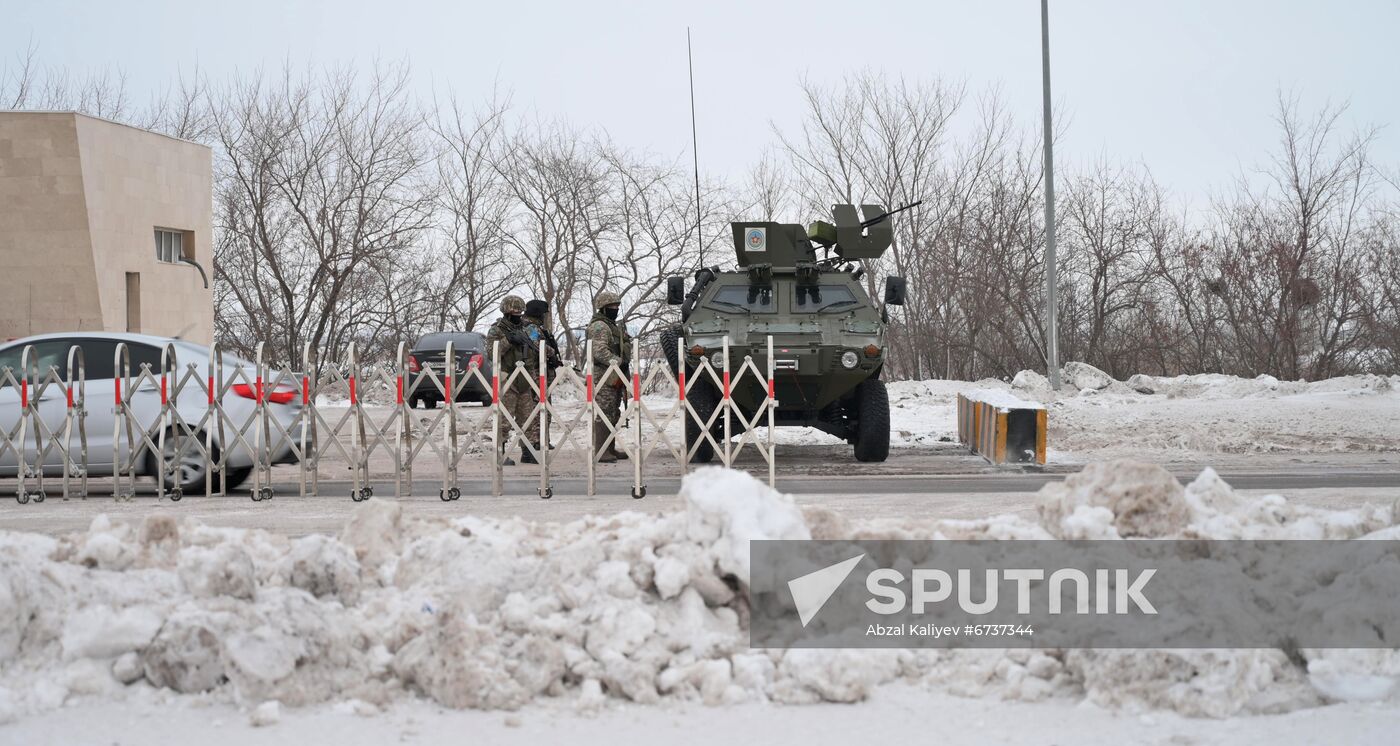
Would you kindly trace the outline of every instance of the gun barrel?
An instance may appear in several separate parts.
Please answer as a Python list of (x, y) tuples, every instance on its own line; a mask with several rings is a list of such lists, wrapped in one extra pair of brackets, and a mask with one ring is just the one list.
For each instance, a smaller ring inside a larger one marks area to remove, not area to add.
[(874, 218), (868, 219), (860, 224), (861, 228), (866, 228), (881, 222), (894, 215), (918, 206), (922, 204), (922, 199), (918, 201), (899, 207), (891, 211), (886, 212)]

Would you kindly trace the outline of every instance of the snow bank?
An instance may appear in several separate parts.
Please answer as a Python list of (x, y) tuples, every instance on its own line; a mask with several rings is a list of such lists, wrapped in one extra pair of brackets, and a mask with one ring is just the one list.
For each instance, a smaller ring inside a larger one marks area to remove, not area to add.
[(372, 714), (400, 697), (423, 696), (452, 708), (518, 708), (540, 697), (565, 698), (586, 713), (618, 698), (646, 704), (676, 698), (714, 705), (759, 701), (791, 703), (860, 701), (885, 682), (906, 681), (963, 695), (1012, 699), (1079, 698), (1121, 709), (1169, 709), (1203, 717), (1288, 710), (1338, 699), (1376, 700), (1396, 697), (1400, 658), (1385, 651), (1186, 651), (968, 651), (754, 650), (747, 647), (748, 540), (764, 538), (1025, 538), (1210, 537), (1345, 538), (1396, 533), (1389, 507), (1334, 513), (1297, 507), (1277, 496), (1252, 501), (1237, 494), (1209, 470), (1185, 489), (1158, 467), (1124, 462), (1094, 466), (1043, 492), (1038, 519), (1004, 516), (977, 521), (881, 522), (854, 520), (817, 507), (801, 512), (791, 500), (743, 474), (718, 468), (697, 469), (684, 482), (685, 511), (660, 515), (627, 513), (554, 525), (473, 518), (408, 520), (397, 504), (374, 499), (359, 507), (340, 536), (287, 539), (260, 531), (217, 529), (159, 514), (134, 527), (97, 518), (87, 531), (58, 540), (18, 533), (0, 533), (0, 722), (84, 700), (150, 696), (153, 688), (240, 703), (255, 725), (277, 724), (281, 708), (331, 701)]
[(989, 404), (1001, 410), (1022, 409), (1045, 409), (1044, 405), (1038, 402), (1029, 401), (1021, 398), (1005, 390), (991, 389), (972, 389), (963, 394), (968, 398)]

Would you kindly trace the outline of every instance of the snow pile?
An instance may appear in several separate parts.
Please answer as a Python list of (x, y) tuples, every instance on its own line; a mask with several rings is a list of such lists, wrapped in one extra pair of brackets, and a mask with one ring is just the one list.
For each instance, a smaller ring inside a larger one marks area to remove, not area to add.
[(1315, 394), (1344, 394), (1352, 396), (1363, 396), (1392, 393), (1400, 384), (1400, 377), (1394, 376), (1361, 375), (1341, 377), (1312, 382), (1300, 381), (1281, 381), (1273, 376), (1263, 375), (1250, 379), (1218, 374), (1200, 374), (1169, 377), (1159, 377), (1139, 375), (1129, 379), (1135, 387), (1151, 388), (1152, 393), (1172, 398), (1219, 399), (1272, 398)]
[(998, 389), (973, 389), (964, 393), (966, 398), (992, 405), (1001, 410), (1024, 409), (1045, 409), (1044, 405), (1038, 402), (1029, 401), (1021, 398), (1007, 391)]
[(1069, 363), (1062, 369), (1064, 386), (1060, 392), (1051, 391), (1045, 377), (1033, 371), (1021, 371), (1009, 386), (1014, 393), (1048, 403), (1052, 461), (1088, 461), (1124, 457), (1170, 460), (1225, 453), (1303, 452), (1308, 453), (1400, 451), (1400, 432), (1392, 424), (1400, 415), (1400, 376), (1357, 375), (1312, 382), (1282, 382), (1268, 375), (1250, 379), (1214, 374), (1161, 377), (1135, 375), (1121, 383), (1085, 363)]
[(1066, 383), (1081, 391), (1090, 390), (1095, 391), (1107, 389), (1117, 383), (1113, 378), (1103, 371), (1091, 365), (1081, 362), (1068, 362), (1062, 368), (1062, 382)]
[(1096, 466), (1044, 491), (1038, 521), (1007, 515), (978, 521), (931, 521), (921, 525), (853, 520), (820, 508), (801, 511), (786, 497), (741, 473), (711, 467), (693, 472), (682, 487), (687, 510), (665, 515), (626, 513), (554, 525), (477, 519), (407, 519), (398, 504), (374, 499), (359, 507), (339, 537), (312, 536), (291, 540), (261, 531), (219, 529), (155, 514), (136, 526), (96, 518), (87, 532), (60, 539), (13, 533), (0, 534), (0, 721), (60, 707), (77, 699), (149, 696), (157, 689), (240, 702), (254, 725), (277, 724), (282, 708), (331, 701), (371, 714), (405, 696), (425, 696), (451, 708), (517, 708), (541, 697), (564, 697), (585, 712), (618, 698), (643, 703), (682, 698), (706, 703), (860, 701), (883, 683), (902, 680), (963, 695), (1031, 700), (1082, 696), (1107, 707), (1173, 709), (1186, 714), (1215, 716), (1291, 709), (1334, 699), (1385, 699), (1395, 694), (1400, 660), (1386, 651), (1242, 651), (978, 651), (754, 650), (747, 647), (748, 540), (764, 538), (1303, 538), (1379, 536), (1394, 523), (1390, 509), (1331, 512), (1296, 507), (1279, 497), (1246, 500), (1208, 471), (1185, 489), (1158, 467), (1126, 462)]
[[(1281, 712), (1333, 701), (1386, 699), (1400, 692), (1400, 654), (1389, 650), (1306, 650), (1290, 653), (1282, 650), (1090, 650), (1044, 651), (1052, 659), (1035, 664), (1042, 675), (1036, 676), (1020, 651), (945, 651), (932, 668), (954, 693), (1031, 700), (1071, 691), (1101, 706), (1132, 710), (1167, 709), (1191, 716), (1223, 717), (1240, 713)], [(929, 538), (968, 539), (1311, 539), (1394, 538), (1400, 534), (1393, 506), (1334, 511), (1298, 506), (1275, 494), (1254, 500), (1237, 493), (1209, 468), (1185, 488), (1160, 466), (1128, 461), (1095, 464), (1041, 490), (1038, 521), (1008, 515), (973, 521), (936, 521), (911, 530), (906, 522), (880, 521), (857, 524), (836, 520), (821, 508), (809, 510), (818, 520), (814, 538), (894, 539)]]

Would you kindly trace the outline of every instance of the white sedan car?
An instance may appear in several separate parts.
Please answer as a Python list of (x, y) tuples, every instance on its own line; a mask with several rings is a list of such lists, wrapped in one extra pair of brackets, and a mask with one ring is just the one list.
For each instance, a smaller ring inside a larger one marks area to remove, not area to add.
[[(209, 462), (188, 442), (176, 458), (175, 440), (162, 415), (161, 371), (162, 349), (171, 344), (181, 388), (167, 382), (167, 398), (190, 429), (179, 434), (193, 433), (203, 445), (206, 429), (195, 429), (208, 412), (209, 347), (181, 340), (136, 334), (75, 332), (32, 336), (0, 344), (0, 478), (17, 478), (18, 451), (23, 450), (25, 463), (33, 466), (42, 451), (44, 476), (62, 476), (64, 462), (63, 451), (51, 445), (52, 439), (64, 444), (69, 402), (66, 390), (50, 382), (51, 368), (59, 380), (67, 381), (71, 347), (81, 347), (83, 354), (87, 474), (94, 477), (113, 476), (115, 463), (129, 463), (132, 441), (140, 448), (143, 429), (154, 444), (161, 429), (166, 429), (165, 452), (167, 486), (188, 493), (203, 493)], [(246, 480), (254, 467), (252, 447), (260, 430), (255, 412), (257, 392), (255, 363), (224, 353), (220, 360), (225, 388), (219, 399), (224, 416), (222, 428), (211, 418), (204, 425), (212, 437), (216, 458), (227, 447), (227, 484), (230, 489)], [(297, 462), (294, 447), (302, 441), (302, 397), (297, 384), (288, 381), (275, 388), (270, 380), (263, 391), (269, 420), (266, 444), (273, 464)], [(129, 442), (124, 422), (114, 445), (118, 378), (124, 374), (116, 360), (118, 343), (126, 343), (132, 377), (121, 382), (133, 435)], [(31, 399), (46, 430), (36, 442), (34, 420), (26, 423), (23, 443), (19, 441), (25, 399)], [(137, 473), (154, 477), (157, 471), (150, 447), (136, 465)], [(71, 436), (72, 461), (81, 462), (77, 427)], [(27, 381), (22, 361), (24, 349), (32, 345)], [(75, 403), (79, 396), (76, 372), (70, 387)], [(150, 376), (141, 377), (142, 365), (149, 366)], [(217, 389), (221, 371), (213, 370)]]

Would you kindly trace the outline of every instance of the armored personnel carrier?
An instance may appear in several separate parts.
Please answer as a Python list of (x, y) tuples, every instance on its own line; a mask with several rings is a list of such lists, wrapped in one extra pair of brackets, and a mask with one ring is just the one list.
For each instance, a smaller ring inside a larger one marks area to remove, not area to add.
[[(680, 306), (681, 323), (662, 331), (661, 345), (674, 371), (680, 365), (679, 344), (685, 345), (685, 365), (689, 375), (705, 357), (717, 371), (722, 370), (724, 339), (729, 341), (731, 369), (736, 370), (747, 354), (766, 372), (769, 335), (774, 342), (775, 425), (814, 427), (851, 443), (858, 461), (877, 462), (887, 459), (890, 437), (888, 396), (881, 374), (885, 361), (886, 306), (904, 304), (905, 279), (891, 275), (885, 279), (883, 304), (877, 305), (865, 290), (865, 261), (879, 258), (892, 242), (891, 216), (917, 203), (888, 213), (882, 205), (861, 205), (862, 221), (854, 205), (833, 205), (833, 222), (818, 221), (808, 226), (767, 222), (736, 222), (731, 224), (737, 267), (731, 271), (711, 267), (698, 270), (688, 291), (685, 277), (668, 277), (667, 303)], [(703, 420), (720, 404), (720, 392), (707, 375), (691, 386), (687, 399)], [(734, 385), (730, 396), (750, 418), (765, 398), (764, 383), (748, 377)], [(713, 458), (713, 447), (704, 440), (692, 460), (705, 463)], [(694, 444), (700, 436), (700, 423), (687, 419), (687, 441)]]

